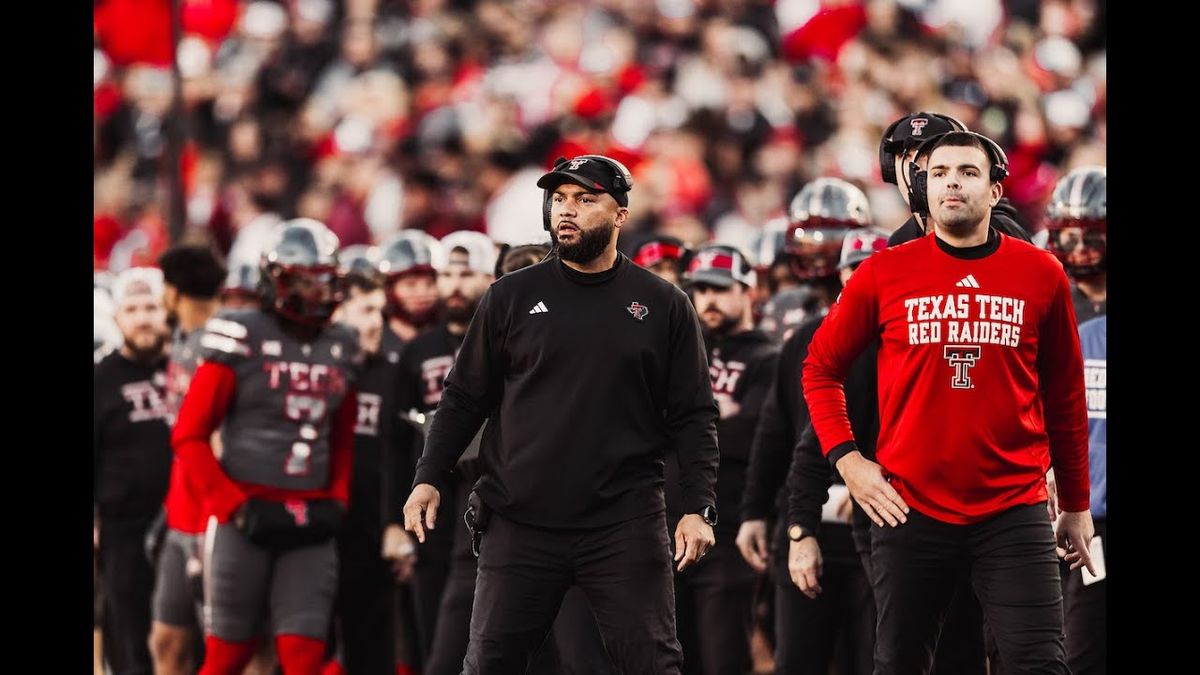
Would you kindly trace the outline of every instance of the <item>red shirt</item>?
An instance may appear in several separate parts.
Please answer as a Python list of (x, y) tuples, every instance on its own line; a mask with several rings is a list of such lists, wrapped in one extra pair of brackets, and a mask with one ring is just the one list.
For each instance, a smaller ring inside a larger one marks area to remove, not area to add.
[(802, 372), (804, 394), (824, 453), (853, 440), (841, 383), (855, 358), (876, 335), (881, 338), (878, 366), (880, 426), (876, 458), (895, 489), (913, 509), (947, 523), (967, 524), (981, 521), (1013, 507), (1047, 500), (1044, 473), (1053, 464), (1062, 509), (1081, 512), (1089, 509), (1088, 432), (1082, 359), (1067, 276), (1052, 255), (1027, 243), (997, 233), (999, 248), (980, 259), (962, 259), (943, 250), (933, 235), (877, 253), (860, 265), (814, 337)]
[(198, 534), (204, 532), (206, 523), (206, 515), (203, 509), (202, 501), (192, 483), (187, 480), (188, 476), (180, 461), (173, 461), (171, 470), (169, 487), (164, 503), (167, 524), (171, 529), (188, 534)]
[(233, 480), (225, 474), (214, 454), (210, 442), (211, 433), (219, 427), (233, 398), (237, 377), (232, 368), (206, 360), (197, 370), (182, 404), (171, 437), (180, 471), (185, 473), (202, 500), (204, 517), (215, 514), (220, 522), (227, 522), (244, 500), (253, 497), (276, 501), (333, 498), (348, 506), (354, 432), (358, 408), (357, 398), (353, 390), (344, 398), (332, 422), (330, 481), (325, 488), (310, 490), (289, 490)]

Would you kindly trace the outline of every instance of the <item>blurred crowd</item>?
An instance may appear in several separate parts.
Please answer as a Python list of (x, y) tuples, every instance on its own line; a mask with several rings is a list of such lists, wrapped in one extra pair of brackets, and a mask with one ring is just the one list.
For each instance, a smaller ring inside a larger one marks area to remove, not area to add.
[(1095, 0), (598, 0), (591, 2), (424, 0), (180, 0), (181, 33), (175, 56), (181, 90), (174, 91), (170, 0), (96, 0), (94, 61), (95, 269), (116, 271), (153, 261), (170, 242), (172, 138), (178, 138), (185, 241), (212, 243), (226, 257), (257, 248), (234, 243), (289, 217), (312, 217), (328, 224), (344, 245), (378, 243), (399, 229), (419, 229), (438, 237), (459, 229), (483, 231), (501, 244), (543, 242), (536, 177), (558, 157), (600, 152), (625, 162), (636, 180), (623, 248), (650, 232), (673, 235), (692, 246), (713, 239), (750, 249), (768, 222), (784, 216), (791, 197), (816, 176), (842, 177), (866, 191), (879, 229), (896, 228), (908, 215), (896, 191), (880, 181), (877, 157), (880, 133), (893, 120), (915, 110), (940, 110), (1001, 143), (1011, 162), (1005, 193), (1034, 232), (1056, 180), (1075, 166), (1106, 164), (1105, 3)]

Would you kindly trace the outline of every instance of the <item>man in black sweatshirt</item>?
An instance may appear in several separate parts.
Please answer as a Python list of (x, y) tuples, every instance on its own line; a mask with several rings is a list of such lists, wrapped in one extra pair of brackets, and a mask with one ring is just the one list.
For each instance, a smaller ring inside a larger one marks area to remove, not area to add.
[(151, 599), (155, 575), (144, 552), (143, 541), (148, 528), (157, 515), (167, 491), (172, 458), (166, 394), (166, 313), (163, 303), (163, 282), (161, 270), (150, 268), (131, 268), (121, 273), (114, 282), (115, 320), (125, 342), (94, 366), (93, 480), (99, 569), (107, 593), (104, 620), (105, 655), (116, 675), (148, 675), (154, 671), (148, 645), (151, 623)]
[[(728, 514), (716, 527), (717, 541), (711, 554), (688, 571), (675, 577), (680, 639), (685, 653), (685, 672), (709, 674), (744, 672), (750, 669), (750, 636), (752, 628), (752, 608), (757, 575), (739, 553), (735, 540), (740, 520), (737, 515), (741, 500), (751, 443), (762, 405), (769, 391), (779, 349), (765, 333), (754, 328), (752, 309), (756, 272), (743, 253), (731, 246), (710, 244), (699, 249), (690, 262), (685, 280), (705, 332), (712, 390), (720, 412), (717, 430), (722, 456), (718, 474), (717, 504)], [(678, 487), (678, 467), (673, 456), (667, 463), (667, 499), (669, 522), (674, 523), (685, 513)]]
[(484, 294), (447, 381), (404, 512), (406, 527), (420, 538), (439, 521), (440, 486), (485, 419), (475, 530), (480, 533), (478, 576), (464, 673), (523, 673), (530, 657), (545, 638), (568, 588), (576, 583), (588, 598), (614, 667), (624, 673), (680, 673), (681, 651), (676, 635), (670, 536), (665, 522), (664, 455), (673, 450), (679, 457), (685, 515), (675, 532), (675, 560), (682, 571), (714, 545), (715, 489), (718, 458), (714, 405), (700, 323), (685, 293), (616, 252), (617, 232), (628, 221), (628, 193), (633, 181), (626, 169), (612, 159), (590, 155), (562, 162), (538, 181), (549, 194), (550, 224), (559, 255), (501, 278)]

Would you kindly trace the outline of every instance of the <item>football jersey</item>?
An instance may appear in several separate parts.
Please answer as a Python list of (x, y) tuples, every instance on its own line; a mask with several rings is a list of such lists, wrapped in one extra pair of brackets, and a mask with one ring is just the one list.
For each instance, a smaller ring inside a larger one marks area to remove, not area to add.
[(224, 450), (220, 460), (225, 473), (234, 480), (289, 490), (310, 490), (324, 487), (329, 481), (331, 417), (359, 376), (361, 357), (356, 333), (349, 327), (337, 323), (324, 329), (310, 342), (304, 342), (284, 331), (279, 319), (258, 309), (223, 312), (209, 320), (200, 339), (200, 358), (227, 366), (235, 372), (237, 387), (220, 433)]

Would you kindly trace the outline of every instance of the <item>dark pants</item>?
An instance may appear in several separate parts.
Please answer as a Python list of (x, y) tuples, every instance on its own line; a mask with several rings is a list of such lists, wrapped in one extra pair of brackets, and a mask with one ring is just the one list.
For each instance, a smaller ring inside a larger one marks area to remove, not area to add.
[(932, 665), (934, 649), (960, 576), (969, 578), (1005, 666), (1004, 675), (1023, 673), (1068, 673), (1063, 642), (1062, 593), (1051, 525), (1047, 519), (1045, 503), (1012, 508), (986, 521), (970, 525), (949, 525), (912, 510), (907, 523), (896, 528), (872, 526), (872, 566), (878, 612), (875, 675), (927, 673)]
[[(437, 617), (435, 634), (428, 661), (423, 671), (424, 675), (458, 675), (462, 670), (468, 644), (477, 573), (477, 561), (471, 547), (470, 532), (462, 518), (467, 508), (469, 490), (463, 489), (451, 513), (455, 519), (451, 564)], [(600, 675), (612, 672), (595, 620), (585, 597), (578, 587), (573, 587), (566, 593), (552, 630), (552, 638), (544, 643), (531, 664), (530, 672), (541, 675)]]
[(525, 673), (533, 655), (546, 639), (568, 588), (578, 584), (590, 604), (609, 656), (617, 671), (627, 675), (678, 675), (682, 657), (676, 634), (670, 544), (664, 514), (659, 513), (600, 528), (569, 530), (550, 530), (519, 524), (494, 513), (482, 540), (468, 649), (463, 672), (467, 675)]
[(827, 675), (832, 664), (840, 675), (870, 675), (872, 668), (876, 615), (870, 583), (854, 551), (848, 526), (823, 523), (820, 538), (824, 565), (820, 582), (823, 592), (815, 599), (808, 598), (791, 581), (785, 569), (774, 568), (776, 579), (776, 675)]
[(335, 611), (339, 627), (338, 636), (343, 663), (349, 675), (393, 675), (395, 656), (393, 617), (393, 594), (395, 584), (388, 565), (381, 557), (381, 543), (356, 522), (348, 521), (338, 540), (340, 566)]
[(446, 528), (453, 539), (448, 573), (437, 612), (432, 644), (423, 673), (427, 675), (458, 675), (462, 670), (463, 659), (466, 653), (476, 581), (476, 560), (471, 548), (470, 532), (463, 519), (469, 493), (465, 486), (460, 486), (451, 509), (439, 514), (439, 525)]
[(541, 675), (608, 675), (617, 672), (607, 655), (602, 637), (586, 596), (577, 585), (567, 591), (552, 630), (552, 635), (536, 658), (532, 672)]
[[(1106, 627), (1107, 579), (1084, 586), (1082, 578), (1082, 569), (1071, 570), (1064, 564), (1061, 569), (1064, 582), (1064, 603), (1067, 653), (1072, 672), (1076, 675), (1102, 675), (1107, 672)], [(1107, 562), (1108, 543), (1105, 519), (1096, 519), (1094, 533), (1102, 538), (1102, 544)]]
[(115, 675), (151, 675), (153, 668), (148, 643), (151, 621), (154, 572), (147, 559), (144, 548), (144, 540), (147, 530), (154, 518), (154, 513), (143, 517), (101, 517), (100, 526), (99, 570), (104, 585), (105, 599), (103, 622), (105, 656)]
[(684, 655), (684, 672), (707, 675), (747, 672), (750, 668), (750, 637), (756, 576), (736, 547), (734, 533), (722, 532), (716, 535), (717, 543), (703, 558), (681, 573), (675, 574), (675, 587), (679, 636)]
[(451, 565), (454, 536), (458, 529), (463, 527), (462, 510), (451, 511), (445, 507), (449, 505), (457, 505), (460, 501), (460, 493), (468, 490), (456, 481), (447, 484), (441, 492), (443, 508), (439, 511), (435, 529), (426, 531), (426, 542), (417, 546), (417, 559), (411, 585), (412, 604), (422, 663), (427, 662), (431, 654), (438, 621), (438, 615), (447, 583)]
[[(984, 630), (981, 608), (970, 583), (969, 576), (964, 574), (956, 578), (956, 586), (937, 641), (930, 675), (987, 675), (988, 669), (985, 655)], [(855, 522), (855, 545), (868, 580), (873, 578), (870, 545), (870, 532), (871, 524), (869, 520), (861, 527)], [(996, 662), (992, 662), (992, 672), (996, 674)], [(988, 653), (994, 653), (994, 646)]]

